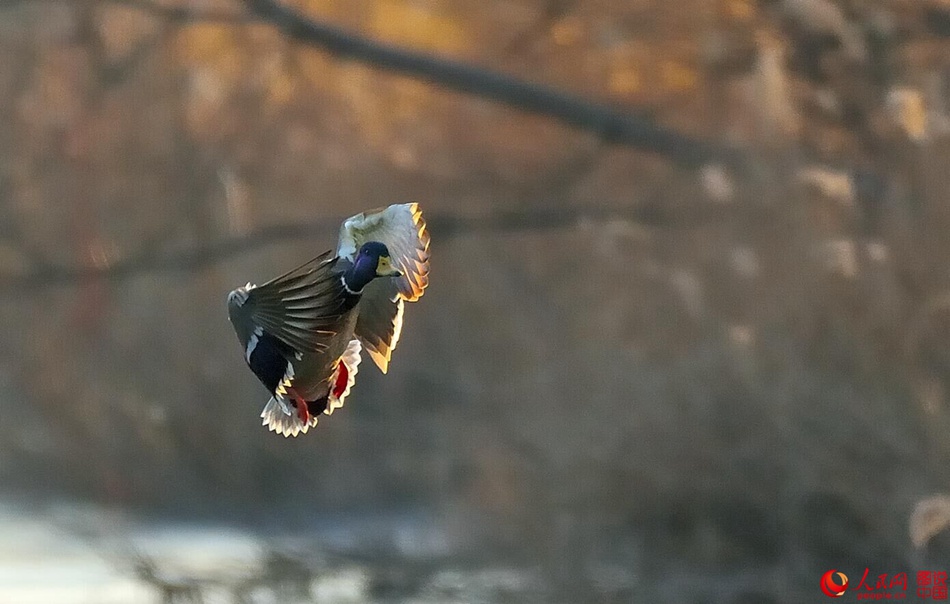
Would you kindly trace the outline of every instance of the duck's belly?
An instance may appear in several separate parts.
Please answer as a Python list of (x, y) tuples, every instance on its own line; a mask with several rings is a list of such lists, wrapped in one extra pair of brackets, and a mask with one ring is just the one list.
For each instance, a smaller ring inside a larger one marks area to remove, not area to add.
[(311, 376), (309, 380), (295, 383), (295, 389), (306, 401), (313, 401), (325, 397), (329, 390), (328, 380), (335, 367), (336, 363), (345, 351), (348, 344), (354, 337), (355, 326), (358, 315), (357, 306), (346, 314), (337, 331), (337, 336), (332, 339), (330, 346), (324, 353), (306, 355), (299, 361), (300, 369), (296, 369), (298, 363), (295, 363), (295, 375)]

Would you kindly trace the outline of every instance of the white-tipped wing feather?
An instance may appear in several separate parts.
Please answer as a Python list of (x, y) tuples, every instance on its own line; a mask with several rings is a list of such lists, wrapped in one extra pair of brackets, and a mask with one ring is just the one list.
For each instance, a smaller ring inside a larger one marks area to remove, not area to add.
[(376, 279), (367, 286), (362, 297), (355, 333), (362, 340), (364, 348), (383, 373), (387, 372), (392, 352), (397, 344), (401, 330), (404, 301), (416, 301), (422, 296), (428, 284), (429, 264), (429, 236), (421, 210), (416, 203), (390, 205), (384, 209), (360, 213), (346, 220), (341, 228), (338, 255), (352, 261), (361, 245), (370, 241), (377, 241), (387, 245), (393, 264), (403, 273), (402, 277)]

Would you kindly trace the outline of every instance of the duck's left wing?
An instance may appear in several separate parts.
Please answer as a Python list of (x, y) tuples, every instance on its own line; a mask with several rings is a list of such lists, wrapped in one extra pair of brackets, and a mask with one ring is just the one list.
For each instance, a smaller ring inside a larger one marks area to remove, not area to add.
[(405, 303), (399, 292), (394, 278), (378, 278), (368, 284), (364, 289), (362, 298), (360, 302), (355, 334), (362, 340), (364, 348), (377, 366), (383, 373), (387, 373), (392, 352), (396, 347), (401, 334), (404, 307)]
[(389, 250), (393, 265), (404, 274), (400, 277), (378, 278), (366, 286), (361, 299), (355, 333), (362, 341), (364, 348), (382, 372), (387, 373), (390, 357), (400, 338), (405, 301), (415, 302), (422, 296), (428, 284), (430, 239), (421, 210), (416, 203), (392, 205), (384, 209), (362, 213), (345, 220), (341, 229), (338, 256), (352, 261), (361, 244), (371, 241), (382, 242)]

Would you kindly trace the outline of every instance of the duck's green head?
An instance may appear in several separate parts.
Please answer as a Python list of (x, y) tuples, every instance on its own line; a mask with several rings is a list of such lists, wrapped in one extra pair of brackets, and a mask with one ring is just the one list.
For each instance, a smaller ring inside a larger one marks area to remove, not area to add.
[(375, 241), (371, 241), (362, 245), (357, 255), (355, 263), (359, 272), (367, 275), (371, 273), (375, 277), (400, 276), (403, 274), (393, 265), (389, 250), (385, 244)]
[(378, 277), (386, 277), (403, 276), (393, 263), (388, 248), (380, 242), (369, 242), (362, 245), (358, 252), (350, 269), (344, 273), (344, 284), (349, 293), (360, 293), (369, 282)]

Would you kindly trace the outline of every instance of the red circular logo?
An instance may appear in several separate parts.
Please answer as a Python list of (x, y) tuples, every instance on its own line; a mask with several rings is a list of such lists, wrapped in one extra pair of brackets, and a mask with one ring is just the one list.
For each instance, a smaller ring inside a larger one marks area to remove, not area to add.
[(845, 574), (832, 569), (823, 574), (821, 579), (820, 586), (825, 595), (832, 597), (841, 597), (845, 592), (848, 585), (848, 579)]

